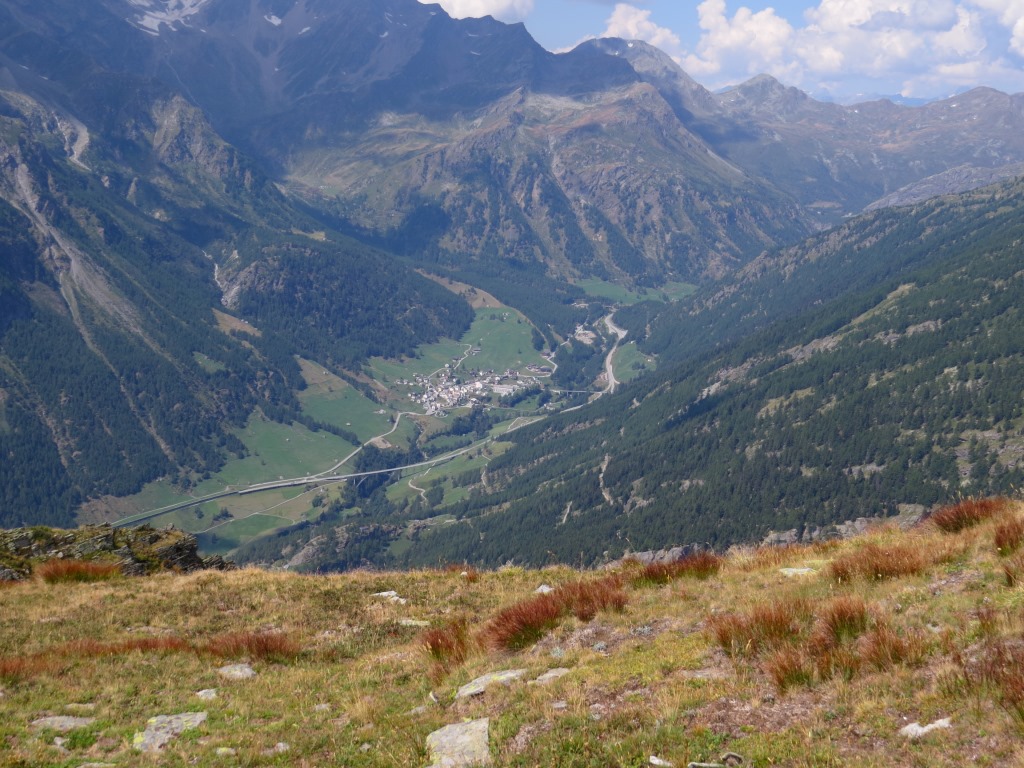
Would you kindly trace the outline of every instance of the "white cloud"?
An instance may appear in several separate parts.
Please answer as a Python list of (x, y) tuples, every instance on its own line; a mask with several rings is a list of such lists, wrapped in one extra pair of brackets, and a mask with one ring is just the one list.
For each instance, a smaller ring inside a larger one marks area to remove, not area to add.
[(998, 16), (999, 21), (1011, 34), (1011, 48), (1019, 55), (1024, 56), (1024, 0), (969, 0), (968, 4), (977, 8), (986, 10)]
[(617, 3), (611, 15), (607, 21), (607, 28), (601, 36), (643, 40), (671, 54), (676, 52), (680, 45), (680, 38), (668, 28), (658, 26), (651, 19), (651, 10), (642, 10), (631, 5), (623, 3)]
[(534, 0), (420, 0), (420, 2), (438, 2), (450, 16), (454, 18), (481, 17), (489, 15), (504, 22), (516, 22), (524, 20), (533, 9)]
[[(620, 3), (609, 21), (619, 20), (618, 27), (630, 28), (620, 22), (634, 17), (675, 43), (668, 49), (692, 75), (714, 87), (735, 83), (764, 71), (785, 82), (813, 91), (824, 88), (857, 91), (899, 92), (909, 95), (945, 95), (956, 88), (984, 84), (1015, 92), (1024, 90), (1024, 0), (822, 0), (805, 12), (805, 24), (795, 25), (771, 8), (755, 11), (741, 5), (731, 12), (726, 0), (703, 0), (697, 7), (700, 39), (691, 51), (680, 51), (676, 35), (652, 21), (650, 13)], [(651, 40), (640, 26), (635, 37)]]
[(685, 57), (683, 66), (695, 74), (731, 74), (752, 75), (768, 71), (780, 76), (792, 67), (787, 62), (795, 31), (788, 21), (780, 17), (770, 8), (755, 13), (745, 7), (740, 7), (731, 19), (727, 16), (725, 0), (704, 0), (698, 7), (699, 26), (703, 31), (696, 53)]

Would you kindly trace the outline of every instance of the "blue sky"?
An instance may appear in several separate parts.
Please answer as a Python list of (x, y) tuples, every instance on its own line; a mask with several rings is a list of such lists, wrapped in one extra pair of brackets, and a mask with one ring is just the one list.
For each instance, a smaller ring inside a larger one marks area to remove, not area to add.
[(611, 0), (439, 0), (447, 12), (456, 17), (492, 15), (506, 22), (522, 21), (537, 40), (549, 50), (564, 50), (587, 38), (609, 36), (644, 39), (669, 53), (693, 77), (710, 88), (719, 88), (765, 72), (816, 95), (849, 101), (860, 95), (894, 94), (914, 98), (940, 98), (982, 84), (1013, 93), (1024, 91), (1024, 0), (780, 0), (776, 2), (725, 0), (637, 0), (628, 3)]

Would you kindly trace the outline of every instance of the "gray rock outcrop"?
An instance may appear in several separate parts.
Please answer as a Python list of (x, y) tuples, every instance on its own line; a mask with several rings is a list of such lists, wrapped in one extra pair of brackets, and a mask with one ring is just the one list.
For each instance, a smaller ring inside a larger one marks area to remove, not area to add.
[(151, 717), (147, 722), (147, 728), (142, 732), (136, 733), (133, 740), (133, 748), (138, 751), (150, 753), (159, 752), (166, 744), (185, 731), (195, 729), (201, 726), (207, 720), (207, 713), (203, 711)]
[(433, 732), (427, 736), (426, 745), (432, 762), (428, 768), (469, 768), (473, 766), (488, 766), (492, 764), (489, 746), (489, 718), (485, 718), (468, 722), (450, 725)]
[(174, 529), (157, 529), (147, 526), (132, 528), (117, 528), (104, 524), (87, 526), (72, 530), (49, 528), (40, 526), (0, 531), (0, 581), (20, 580), (31, 575), (34, 564), (56, 559), (93, 561), (117, 565), (125, 576), (139, 576), (162, 570), (169, 570), (186, 573), (205, 569), (228, 570), (235, 566), (218, 555), (204, 558), (199, 555), (196, 536)]

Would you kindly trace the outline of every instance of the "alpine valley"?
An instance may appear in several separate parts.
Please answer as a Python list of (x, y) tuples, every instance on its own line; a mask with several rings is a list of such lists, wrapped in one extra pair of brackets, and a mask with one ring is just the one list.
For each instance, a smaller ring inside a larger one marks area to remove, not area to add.
[(1024, 482), (1024, 352), (1019, 308), (1024, 305), (1024, 97), (981, 88), (916, 108), (878, 101), (848, 106), (819, 102), (764, 75), (722, 93), (709, 93), (659, 50), (643, 42), (602, 38), (557, 55), (542, 49), (521, 25), (449, 17), (438, 5), (391, 0), (0, 0), (0, 526), (151, 522), (197, 533), (204, 553), (301, 570), (473, 563), (603, 562), (631, 550), (698, 544), (720, 549), (782, 531), (784, 540), (832, 537), (846, 520), (916, 514), (964, 495), (1006, 493)]

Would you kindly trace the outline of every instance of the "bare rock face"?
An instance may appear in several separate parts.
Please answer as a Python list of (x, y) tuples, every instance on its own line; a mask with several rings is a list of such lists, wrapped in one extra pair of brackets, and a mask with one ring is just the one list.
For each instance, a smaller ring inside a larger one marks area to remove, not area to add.
[(805, 527), (802, 532), (796, 528), (781, 532), (769, 531), (761, 542), (761, 546), (783, 546), (800, 543), (809, 543), (833, 539), (845, 540), (861, 535), (874, 525), (885, 523), (893, 523), (904, 530), (910, 529), (927, 516), (928, 510), (923, 505), (901, 504), (898, 509), (898, 515), (891, 517), (860, 517), (855, 520), (823, 526)]
[(200, 557), (196, 538), (191, 534), (173, 529), (160, 530), (145, 526), (134, 528), (114, 528), (105, 524), (71, 530), (37, 527), (0, 531), (0, 581), (12, 581), (26, 578), (32, 574), (34, 564), (54, 559), (91, 561), (118, 565), (124, 575), (137, 576), (164, 570), (187, 572), (209, 569), (224, 570), (235, 568), (234, 564), (218, 556)]
[(644, 565), (657, 564), (667, 564), (677, 562), (704, 550), (701, 546), (690, 544), (692, 545), (679, 546), (658, 550), (651, 550), (633, 553), (628, 553), (621, 559), (611, 562), (605, 567), (612, 569), (619, 567), (628, 560), (638, 562)]

